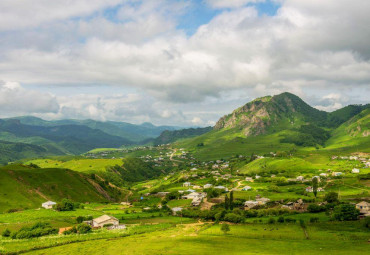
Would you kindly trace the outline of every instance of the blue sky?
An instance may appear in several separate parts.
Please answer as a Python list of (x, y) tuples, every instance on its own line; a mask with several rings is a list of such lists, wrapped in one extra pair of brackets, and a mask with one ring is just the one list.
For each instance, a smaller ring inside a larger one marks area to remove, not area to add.
[(312, 0), (308, 1), (296, 0), (95, 0), (54, 1), (34, 0), (24, 1), (21, 5), (15, 1), (0, 1), (0, 118), (21, 115), (32, 115), (48, 119), (70, 118), (125, 121), (134, 123), (151, 122), (155, 124), (163, 124), (189, 126), (203, 126), (212, 125), (223, 115), (257, 97), (289, 91), (299, 96), (312, 105), (322, 110), (331, 111), (349, 104), (368, 103), (370, 84), (370, 30), (369, 1), (357, 0)]

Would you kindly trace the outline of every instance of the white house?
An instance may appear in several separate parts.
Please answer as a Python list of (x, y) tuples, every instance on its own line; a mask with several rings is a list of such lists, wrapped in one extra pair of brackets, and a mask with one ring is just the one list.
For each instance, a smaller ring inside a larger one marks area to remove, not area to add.
[(191, 185), (191, 183), (189, 182), (184, 182), (183, 185), (183, 187), (190, 187)]
[(359, 173), (361, 171), (359, 169), (355, 168), (353, 168), (351, 172), (354, 173)]
[(334, 172), (333, 171), (332, 176), (341, 176), (342, 174), (342, 172)]
[(251, 177), (247, 177), (246, 176), (245, 181), (253, 182), (253, 178)]
[(112, 224), (114, 226), (118, 226), (119, 224), (119, 220), (112, 216), (104, 215), (92, 220), (92, 227), (99, 228), (106, 226), (104, 225)]
[(257, 201), (253, 201), (249, 200), (251, 201), (245, 201), (244, 204), (244, 209), (247, 210), (248, 210), (258, 205), (259, 203)]
[(356, 207), (360, 212), (362, 214), (365, 216), (370, 216), (370, 203), (366, 202), (367, 201), (363, 201), (361, 202), (357, 204), (356, 203)]
[(183, 208), (181, 207), (175, 207), (171, 209), (173, 214), (174, 215), (175, 215), (179, 212), (181, 212)]
[(304, 181), (304, 177), (303, 176), (299, 176), (295, 179), (298, 181)]
[(42, 207), (46, 209), (52, 209), (55, 204), (56, 206), (56, 203), (52, 201), (48, 201), (43, 203), (42, 202)]
[(204, 187), (204, 189), (207, 189), (212, 187), (214, 185), (210, 184), (205, 184)]
[(246, 191), (253, 189), (249, 186), (244, 186), (246, 187), (242, 187), (244, 188), (241, 190)]
[(221, 189), (225, 191), (226, 192), (228, 192), (228, 188), (227, 188), (223, 186), (216, 186), (213, 188), (217, 189)]
[(327, 177), (327, 174), (325, 173), (320, 173), (320, 176), (323, 177)]

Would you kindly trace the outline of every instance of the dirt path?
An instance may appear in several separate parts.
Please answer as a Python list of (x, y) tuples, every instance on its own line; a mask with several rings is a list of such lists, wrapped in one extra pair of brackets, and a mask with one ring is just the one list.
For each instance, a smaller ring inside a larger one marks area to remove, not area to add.
[(202, 203), (201, 204), (201, 210), (210, 210), (213, 205), (215, 205), (215, 203), (208, 202), (207, 198), (204, 198)]

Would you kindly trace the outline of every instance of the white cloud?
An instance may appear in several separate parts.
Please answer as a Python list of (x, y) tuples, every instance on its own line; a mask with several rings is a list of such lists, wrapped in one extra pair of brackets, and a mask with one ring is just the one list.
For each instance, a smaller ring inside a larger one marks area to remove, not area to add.
[(207, 4), (214, 8), (236, 8), (241, 7), (249, 3), (252, 3), (265, 2), (265, 0), (206, 0)]
[(0, 114), (4, 116), (20, 115), (27, 114), (32, 114), (52, 112), (56, 113), (59, 109), (59, 106), (54, 96), (48, 93), (42, 93), (37, 91), (24, 89), (19, 83), (15, 82), (6, 82), (0, 80)]
[[(208, 102), (204, 107), (217, 107), (209, 103), (214, 97), (224, 107), (228, 101), (223, 95), (230, 93), (240, 94), (248, 91), (248, 99), (238, 99), (241, 104), (257, 95), (275, 94), (286, 90), (308, 99), (311, 94), (319, 98), (312, 101), (316, 105), (330, 109), (356, 101), (323, 97), (328, 94), (352, 90), (363, 94), (364, 89), (370, 85), (370, 30), (369, 1), (355, 0), (350, 3), (345, 0), (308, 1), (292, 0), (281, 1), (276, 17), (260, 16), (254, 7), (242, 7), (255, 1), (208, 1), (214, 8), (225, 8), (207, 24), (203, 25), (190, 37), (177, 27), (177, 19), (187, 10), (188, 1), (168, 1), (162, 0), (140, 1), (132, 0), (123, 1), (112, 20), (100, 13), (107, 7), (117, 5), (119, 1), (77, 1), (69, 5), (61, 15), (65, 1), (37, 1), (32, 3), (34, 7), (27, 5), (19, 7), (16, 1), (1, 1), (0, 6), (0, 29), (12, 29), (11, 33), (4, 33), (0, 45), (0, 76), (6, 80), (15, 80), (23, 84), (53, 85), (57, 87), (93, 85), (114, 88), (133, 88), (139, 91), (138, 99), (120, 106), (118, 101), (127, 99), (127, 95), (113, 97), (93, 95), (84, 95), (64, 98), (58, 97), (61, 110), (53, 116), (68, 116), (104, 119), (128, 119), (129, 115), (138, 115), (132, 121), (159, 121), (189, 123), (197, 117), (205, 123), (214, 121), (217, 115), (226, 111), (221, 109), (212, 116), (195, 114), (196, 110), (192, 105)], [(29, 17), (34, 10), (42, 16), (34, 18)], [(71, 19), (77, 16), (85, 17), (97, 13), (87, 19)], [(42, 8), (50, 9), (50, 14), (44, 14)], [(37, 29), (16, 31), (31, 26)], [(6, 24), (15, 23), (14, 28)], [(187, 107), (192, 110), (182, 110)]]

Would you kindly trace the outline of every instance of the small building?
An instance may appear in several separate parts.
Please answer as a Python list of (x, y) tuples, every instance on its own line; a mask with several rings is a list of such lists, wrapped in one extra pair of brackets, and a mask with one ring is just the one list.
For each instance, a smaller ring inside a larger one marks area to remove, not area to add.
[(52, 201), (48, 201), (43, 203), (42, 202), (42, 207), (46, 209), (52, 209), (54, 205), (58, 204), (57, 203)]
[(119, 224), (119, 220), (112, 216), (104, 215), (92, 220), (92, 227), (97, 228), (101, 228), (105, 226), (105, 225), (109, 225), (112, 224), (114, 226), (118, 226)]
[(171, 209), (173, 215), (176, 215), (184, 209), (181, 207), (175, 207)]
[(295, 179), (298, 181), (304, 182), (302, 181), (304, 181), (304, 177), (303, 176), (299, 176)]
[(245, 201), (244, 204), (244, 209), (247, 210), (251, 209), (259, 205), (260, 204), (256, 201), (255, 201), (249, 200), (251, 201)]
[(332, 175), (333, 176), (337, 177), (342, 175), (342, 172), (333, 172)]
[(221, 189), (225, 191), (226, 192), (228, 192), (228, 188), (227, 188), (223, 186), (216, 186), (213, 188), (217, 189)]
[(307, 187), (306, 187), (305, 191), (308, 192), (313, 192), (313, 187), (309, 186)]
[(183, 187), (190, 187), (191, 185), (191, 183), (189, 182), (184, 182), (183, 185)]
[(320, 173), (320, 176), (323, 177), (327, 177), (327, 174), (325, 173)]
[(202, 187), (198, 185), (194, 185), (193, 188), (193, 189), (197, 190), (198, 189), (202, 189)]
[(205, 190), (206, 189), (213, 187), (213, 185), (211, 184), (206, 184), (203, 186)]
[(251, 188), (253, 187), (248, 186), (244, 186), (246, 187), (242, 187), (244, 188), (241, 190), (246, 191), (253, 189)]
[(247, 177), (246, 176), (245, 181), (252, 182), (253, 182), (253, 178), (251, 177)]
[(360, 173), (360, 170), (356, 168), (353, 168), (351, 172), (354, 173)]
[(359, 210), (362, 215), (366, 217), (369, 216), (370, 216), (370, 203), (366, 202), (367, 201), (363, 201), (361, 202), (357, 204), (356, 203), (356, 208)]
[(155, 194), (157, 195), (155, 196), (160, 197), (164, 197), (171, 192), (159, 192)]

